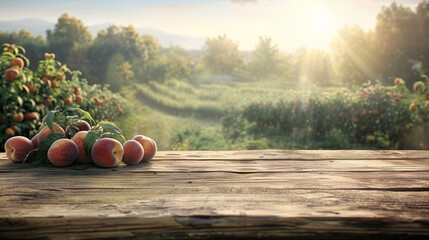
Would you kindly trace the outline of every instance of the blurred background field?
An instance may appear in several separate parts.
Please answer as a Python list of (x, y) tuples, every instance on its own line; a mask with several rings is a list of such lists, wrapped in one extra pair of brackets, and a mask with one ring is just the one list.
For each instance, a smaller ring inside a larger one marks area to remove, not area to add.
[[(307, 18), (293, 23), (298, 28), (313, 33), (305, 45), (293, 49), (279, 36), (259, 35), (258, 25), (253, 36), (253, 46), (235, 34), (216, 32), (204, 38), (192, 39), (199, 43), (192, 46), (183, 42), (184, 37), (170, 36), (170, 45), (166, 45), (164, 35), (130, 25), (105, 24), (88, 26), (86, 21), (67, 13), (60, 14), (54, 23), (44, 21), (0, 19), (0, 43), (3, 47), (1, 59), (0, 132), (1, 145), (12, 135), (32, 136), (40, 125), (40, 120), (49, 110), (67, 107), (79, 107), (89, 111), (98, 119), (114, 121), (129, 138), (139, 133), (153, 136), (161, 150), (224, 150), (278, 148), (287, 149), (429, 149), (429, 88), (427, 75), (429, 63), (429, 1), (417, 1), (379, 4), (375, 13), (366, 17), (372, 19), (373, 26), (344, 23), (333, 21), (339, 17), (332, 10), (343, 5), (328, 1), (303, 1), (299, 6)], [(232, 11), (251, 11), (255, 5), (269, 10), (280, 4), (275, 1), (244, 1), (245, 5), (223, 1), (217, 5), (206, 1), (205, 6), (226, 8)], [(13, 66), (12, 61), (16, 58), (25, 59), (24, 68)], [(66, 5), (55, 8), (74, 13), (74, 8)], [(11, 68), (19, 72), (12, 82), (9, 75)], [(45, 1), (42, 5), (54, 8), (56, 3)], [(98, 4), (102, 8), (106, 4), (95, 0), (92, 4)], [(290, 39), (295, 39), (297, 33), (289, 32)], [(183, 7), (188, 7), (192, 3), (181, 3)], [(329, 44), (321, 43), (329, 37)]]

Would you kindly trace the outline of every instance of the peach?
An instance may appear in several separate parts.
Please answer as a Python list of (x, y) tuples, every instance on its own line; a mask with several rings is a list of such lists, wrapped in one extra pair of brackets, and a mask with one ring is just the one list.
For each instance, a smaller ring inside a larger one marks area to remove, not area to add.
[(8, 136), (14, 136), (16, 134), (15, 130), (11, 127), (9, 127), (4, 130), (4, 134)]
[(83, 120), (79, 120), (74, 123), (70, 125), (68, 125), (65, 131), (65, 133), (66, 137), (71, 138), (78, 132), (81, 131), (87, 131), (91, 130), (91, 127), (89, 123)]
[(66, 98), (63, 100), (65, 105), (71, 105), (73, 101), (71, 97), (67, 97), (69, 98)]
[(38, 134), (36, 134), (36, 135), (32, 137), (31, 141), (33, 145), (34, 149), (37, 149), (39, 145), (39, 143), (37, 139), (38, 138)]
[(21, 112), (17, 113), (15, 113), (12, 117), (15, 122), (22, 122), (24, 119), (24, 114)]
[(95, 164), (101, 167), (116, 167), (121, 162), (123, 157), (124, 151), (122, 144), (118, 140), (111, 138), (103, 138), (96, 141), (93, 146), (91, 150), (91, 155), (93, 160)]
[(137, 135), (132, 139), (138, 141), (142, 146), (144, 150), (144, 155), (142, 161), (148, 161), (152, 159), (155, 155), (157, 151), (157, 145), (155, 141), (151, 138), (143, 135)]
[(18, 77), (20, 73), (17, 69), (11, 68), (10, 68), (5, 71), (5, 78), (11, 82), (14, 82)]
[(76, 95), (75, 98), (75, 102), (79, 104), (83, 102), (83, 97), (80, 95)]
[(28, 112), (30, 113), (25, 113), (24, 116), (25, 119), (28, 120), (38, 120), (36, 121), (40, 120), (40, 114), (37, 112)]
[(129, 165), (133, 165), (137, 164), (141, 161), (142, 161), (144, 154), (144, 150), (142, 146), (138, 141), (134, 140), (129, 140), (125, 142), (123, 146), (124, 150), (124, 154), (123, 159), (122, 161)]
[[(42, 128), (42, 129), (38, 134), (38, 135), (37, 139), (38, 143), (42, 143), (40, 142), (46, 137), (52, 133), (48, 126), (46, 126)], [(53, 123), (54, 132), (59, 133), (65, 134), (65, 132), (63, 128), (57, 124)]]
[(89, 131), (79, 131), (70, 139), (74, 142), (75, 142), (78, 147), (79, 151), (79, 156), (77, 160), (77, 162), (82, 163), (92, 163), (93, 161), (91, 158), (91, 153), (86, 153), (84, 147), (84, 140), (88, 132)]
[(57, 140), (53, 142), (49, 149), (48, 148), (47, 156), (49, 160), (54, 166), (61, 167), (69, 166), (71, 164), (77, 159), (79, 155), (79, 151), (78, 147), (75, 142), (69, 139), (62, 138)]
[(7, 157), (10, 161), (15, 162), (23, 162), (28, 154), (29, 153), (34, 149), (33, 144), (28, 138), (21, 136), (16, 136), (11, 138), (10, 138), (6, 141), (5, 145), (5, 149)]
[(24, 64), (24, 61), (20, 58), (16, 58), (11, 61), (11, 66), (16, 66), (20, 68), (23, 68)]

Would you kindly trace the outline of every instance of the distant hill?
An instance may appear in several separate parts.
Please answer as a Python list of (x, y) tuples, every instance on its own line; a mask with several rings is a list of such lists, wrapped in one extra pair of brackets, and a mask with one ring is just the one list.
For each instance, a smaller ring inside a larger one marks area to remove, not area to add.
[[(165, 32), (159, 29), (153, 28), (137, 28), (138, 32), (143, 35), (151, 35), (157, 39), (161, 44), (162, 46), (167, 48), (173, 45), (178, 45), (186, 49), (201, 49), (205, 42), (205, 38), (183, 35), (173, 34)], [(40, 35), (45, 36), (48, 29), (53, 29), (56, 23), (49, 22), (42, 19), (21, 19), (23, 20), (9, 21), (0, 21), (0, 31), (7, 32), (16, 32), (24, 29), (36, 36)], [(105, 29), (112, 24), (106, 23), (102, 24), (92, 25), (88, 27), (90, 31), (93, 35), (95, 37), (99, 31)]]
[(0, 21), (0, 31), (7, 32), (17, 32), (23, 29), (24, 29), (36, 36), (40, 35), (45, 36), (46, 36), (46, 30), (51, 29), (53, 28), (55, 24), (41, 19), (22, 19), (24, 20), (8, 21)]

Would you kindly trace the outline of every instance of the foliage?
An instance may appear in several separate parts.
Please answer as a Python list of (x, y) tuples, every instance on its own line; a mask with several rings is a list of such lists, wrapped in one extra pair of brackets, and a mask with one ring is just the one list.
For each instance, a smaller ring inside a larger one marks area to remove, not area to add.
[(118, 53), (112, 57), (109, 62), (107, 69), (107, 78), (106, 82), (111, 86), (112, 91), (119, 91), (123, 85), (125, 85), (129, 83), (130, 79), (134, 77), (134, 72), (132, 68), (132, 66), (130, 62), (126, 61), (122, 54)]
[[(29, 32), (25, 30), (20, 30), (19, 32), (15, 32), (9, 33), (0, 32), (0, 44), (7, 43), (14, 43), (19, 46), (25, 46), (26, 51), (25, 53), (30, 62), (37, 62), (44, 53), (47, 52), (47, 44), (45, 38), (41, 36), (34, 36)], [(37, 65), (26, 66), (32, 70), (36, 69)]]
[(343, 85), (348, 86), (355, 86), (363, 84), (369, 79), (377, 79), (379, 74), (376, 74), (379, 72), (380, 64), (377, 60), (376, 48), (372, 36), (374, 35), (366, 32), (357, 25), (353, 25), (349, 26), (345, 26), (338, 31), (338, 36), (332, 40), (332, 46), (334, 50), (335, 62), (338, 69), (338, 78), (341, 79)]
[(303, 85), (307, 85), (326, 86), (332, 85), (332, 67), (331, 62), (328, 53), (321, 50), (304, 48), (296, 51), (295, 53), (294, 60), (295, 60), (293, 69), (294, 69), (293, 79)]
[(186, 51), (186, 50), (178, 46), (174, 46), (168, 49), (164, 49), (156, 58), (153, 66), (146, 71), (146, 75), (150, 76), (150, 80), (151, 79), (159, 81), (164, 81), (170, 79), (190, 79), (194, 74), (195, 70), (193, 61), (190, 55)]
[(82, 21), (74, 17), (70, 17), (65, 13), (59, 17), (58, 21), (55, 26), (53, 30), (47, 30), (47, 42), (49, 46), (49, 50), (56, 53), (58, 59), (62, 61), (68, 60), (65, 58), (70, 54), (72, 49), (82, 47), (89, 45), (92, 39), (92, 35)]
[(177, 81), (170, 81), (165, 85), (152, 81), (145, 85), (140, 85), (136, 86), (138, 91), (138, 97), (148, 104), (152, 105), (157, 108), (171, 113), (195, 116), (206, 118), (215, 118), (219, 119), (223, 113), (222, 107), (217, 103), (210, 100), (205, 100), (204, 96), (200, 96), (192, 90), (190, 91), (182, 91), (189, 85), (181, 85), (185, 88), (173, 90), (169, 85), (177, 83)]
[[(378, 83), (374, 84), (368, 83), (353, 91), (346, 91), (330, 94), (326, 93), (310, 92), (297, 99), (286, 99), (275, 102), (271, 101), (260, 101), (249, 104), (241, 110), (234, 109), (223, 120), (223, 131), (227, 139), (231, 139), (232, 144), (239, 143), (246, 139), (269, 139), (268, 146), (272, 148), (385, 148), (393, 149), (405, 146), (403, 141), (418, 119), (427, 116), (429, 109), (428, 102), (420, 97), (415, 103), (417, 108), (412, 107), (412, 96), (404, 84), (403, 80), (397, 78), (395, 86), (385, 87)], [(427, 119), (421, 120), (427, 123)]]
[[(429, 59), (427, 54), (421, 54), (427, 52), (429, 48), (428, 42), (429, 36), (428, 26), (429, 18), (429, 1), (423, 1), (417, 5), (416, 11), (406, 6), (395, 3), (383, 7), (377, 17), (375, 30), (366, 32), (357, 26), (346, 26), (339, 31), (339, 35), (333, 42), (334, 55), (336, 59), (338, 77), (345, 85), (354, 86), (361, 84), (369, 79), (379, 79), (383, 84), (387, 84), (392, 81), (397, 77), (401, 77), (405, 79), (418, 79), (421, 73), (428, 71)], [(407, 87), (411, 90), (413, 82), (407, 82)]]
[(159, 52), (161, 48), (158, 42), (150, 36), (142, 36), (137, 32), (135, 28), (131, 26), (127, 27), (119, 27), (113, 25), (106, 29), (99, 32), (89, 48), (87, 56), (92, 66), (90, 70), (90, 75), (94, 78), (90, 83), (106, 83), (106, 79), (109, 79), (109, 68), (119, 60), (116, 59), (120, 56), (128, 63), (126, 71), (123, 71), (123, 75), (115, 81), (120, 81), (129, 77), (131, 72), (143, 80), (148, 80), (144, 74), (144, 73), (154, 65), (155, 55)]
[(176, 133), (172, 140), (172, 150), (180, 151), (187, 150), (217, 150), (224, 149), (227, 144), (223, 137), (221, 132), (214, 129), (192, 128), (185, 128), (187, 129), (180, 130)]
[(383, 63), (381, 73), (386, 79), (392, 79), (397, 77), (410, 78), (414, 78), (418, 76), (417, 73), (413, 67), (419, 59), (422, 48), (421, 47), (423, 43), (421, 38), (419, 22), (416, 13), (409, 8), (395, 3), (393, 3), (387, 7), (383, 7), (377, 17), (377, 21), (375, 33), (375, 44), (378, 51), (379, 59)]
[[(89, 85), (86, 80), (79, 78), (80, 72), (76, 71), (72, 71), (65, 65), (57, 61), (54, 54), (50, 53), (46, 53), (43, 60), (39, 61), (36, 71), (32, 71), (28, 68), (30, 61), (25, 57), (25, 48), (11, 44), (4, 44), (3, 52), (0, 61), (0, 71), (1, 75), (0, 82), (0, 146), (3, 147), (3, 143), (10, 137), (16, 135), (22, 135), (27, 137), (31, 137), (35, 135), (40, 126), (40, 121), (50, 110), (68, 108), (72, 107), (84, 109), (92, 114), (96, 119), (103, 120), (114, 120), (126, 113), (128, 107), (124, 100), (118, 95), (111, 92), (107, 86), (93, 85)], [(12, 65), (16, 58), (23, 59), (24, 65), (23, 67)], [(12, 82), (7, 72), (8, 72), (12, 70), (19, 73)]]
[(205, 43), (204, 50), (205, 50), (204, 61), (206, 68), (210, 70), (214, 74), (231, 74), (237, 69), (241, 67), (243, 63), (243, 60), (241, 54), (238, 49), (238, 44), (230, 39), (225, 35), (222, 35), (215, 38), (208, 38)]
[(253, 76), (260, 80), (267, 80), (272, 79), (287, 78), (289, 62), (286, 61), (286, 57), (281, 53), (278, 47), (272, 40), (270, 37), (264, 36), (266, 37), (260, 37), (258, 43), (255, 48), (253, 52), (253, 58), (249, 64), (248, 68), (251, 72)]

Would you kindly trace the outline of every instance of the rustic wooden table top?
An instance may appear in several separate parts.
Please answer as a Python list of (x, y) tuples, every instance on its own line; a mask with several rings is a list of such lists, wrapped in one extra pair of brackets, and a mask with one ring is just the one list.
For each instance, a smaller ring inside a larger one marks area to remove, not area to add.
[(269, 239), (348, 239), (354, 237), (358, 239), (429, 239), (429, 151), (294, 151), (264, 150), (259, 151), (209, 152), (159, 152), (153, 161), (136, 166), (122, 166), (111, 169), (104, 169), (89, 165), (75, 165), (65, 168), (46, 166), (39, 167), (29, 164), (15, 164), (8, 161), (4, 153), (0, 153), (0, 239), (94, 239), (99, 238), (122, 239)]

